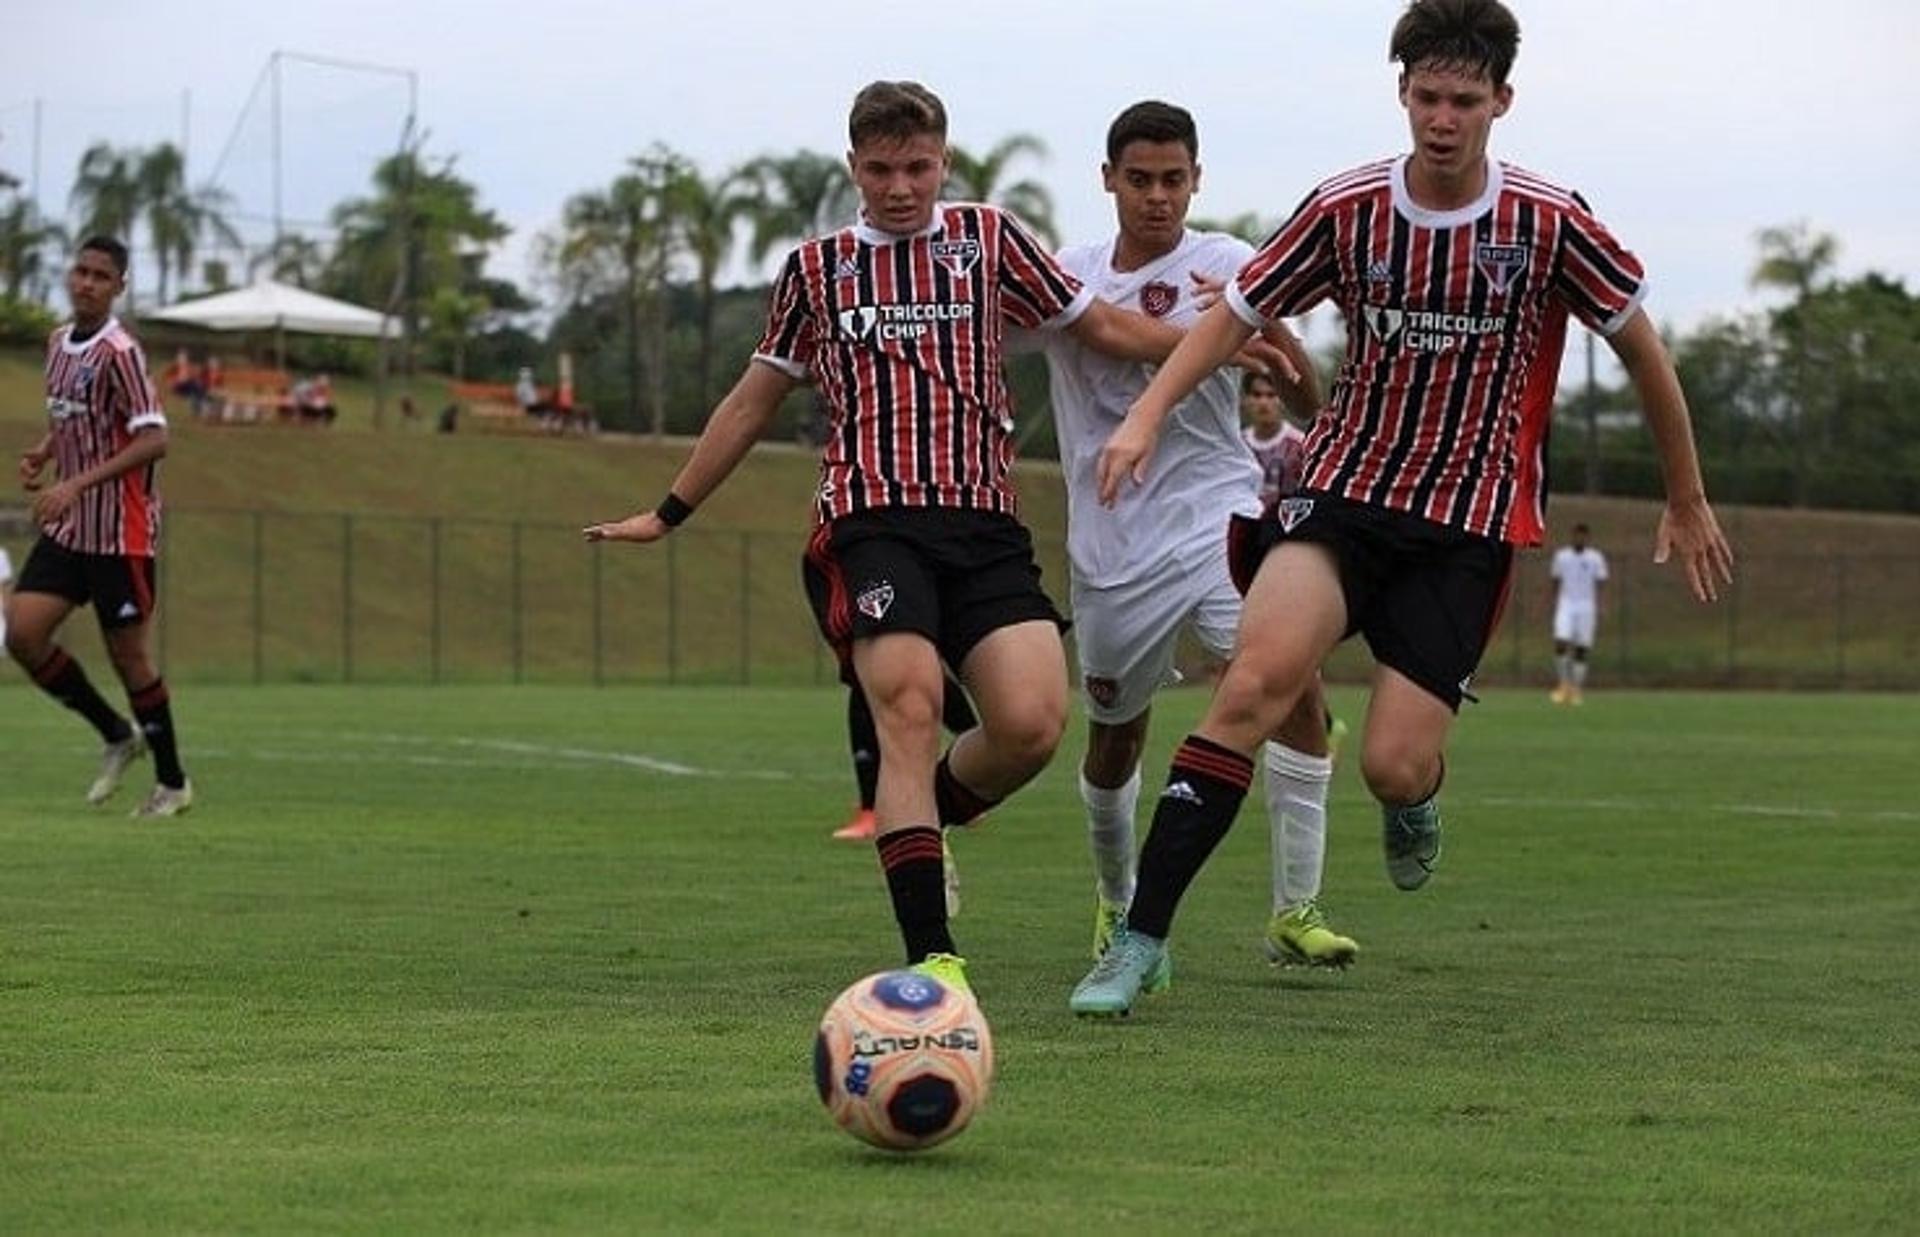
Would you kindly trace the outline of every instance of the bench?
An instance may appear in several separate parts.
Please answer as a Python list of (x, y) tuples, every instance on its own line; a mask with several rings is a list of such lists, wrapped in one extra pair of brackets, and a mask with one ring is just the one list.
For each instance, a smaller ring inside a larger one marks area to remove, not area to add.
[(450, 382), (449, 395), (469, 419), (474, 430), (509, 433), (564, 433), (578, 430), (583, 432), (590, 422), (587, 411), (581, 408), (563, 410), (556, 403), (558, 393), (554, 387), (543, 386), (536, 388), (536, 403), (531, 413), (521, 407), (515, 383)]
[(218, 381), (206, 394), (201, 416), (214, 423), (246, 425), (293, 420), (292, 379), (285, 371), (269, 368), (231, 368), (223, 370)]

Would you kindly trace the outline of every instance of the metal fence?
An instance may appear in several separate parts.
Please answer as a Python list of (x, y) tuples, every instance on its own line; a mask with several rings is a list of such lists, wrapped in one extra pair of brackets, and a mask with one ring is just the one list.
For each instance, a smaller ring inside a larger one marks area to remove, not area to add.
[[(178, 510), (169, 513), (156, 636), (162, 661), (175, 681), (403, 683), (479, 682), (804, 684), (832, 682), (836, 667), (817, 635), (798, 580), (804, 533), (739, 532), (687, 526), (658, 546), (588, 546), (573, 526), (493, 520)], [(1678, 571), (1616, 553), (1604, 600), (1593, 674), (1614, 684), (1758, 687), (1912, 689), (1920, 686), (1920, 556), (1745, 556), (1737, 583), (1711, 608), (1692, 602)], [(1551, 679), (1550, 601), (1543, 553), (1521, 557), (1508, 610), (1477, 676), (1482, 684), (1537, 684)], [(1328, 669), (1334, 680), (1361, 680), (1371, 664), (1356, 640), (1338, 650)], [(1042, 540), (1039, 549), (1048, 589), (1065, 604), (1063, 546)], [(90, 623), (77, 622), (62, 636), (77, 652), (99, 651)]]

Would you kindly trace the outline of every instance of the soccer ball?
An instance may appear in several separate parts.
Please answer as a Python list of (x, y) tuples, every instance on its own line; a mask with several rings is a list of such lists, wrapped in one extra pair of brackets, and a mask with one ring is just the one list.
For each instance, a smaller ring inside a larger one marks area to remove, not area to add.
[(818, 1093), (833, 1119), (850, 1134), (884, 1150), (920, 1150), (942, 1142), (963, 1130), (988, 1097), (993, 1071), (993, 1046), (988, 1025), (972, 995), (924, 974), (903, 970), (868, 975), (841, 992), (824, 1014), (814, 1045), (814, 1074)]

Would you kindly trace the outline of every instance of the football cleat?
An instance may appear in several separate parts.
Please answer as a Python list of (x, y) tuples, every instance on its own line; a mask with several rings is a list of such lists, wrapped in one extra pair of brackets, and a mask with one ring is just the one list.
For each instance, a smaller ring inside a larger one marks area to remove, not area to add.
[(934, 953), (906, 969), (935, 979), (947, 986), (972, 995), (972, 991), (966, 972), (966, 959), (957, 955), (946, 953)]
[(193, 804), (192, 783), (188, 781), (178, 788), (173, 788), (157, 783), (144, 802), (133, 810), (131, 816), (136, 819), (151, 819), (170, 818), (185, 813)]
[(134, 762), (147, 754), (147, 744), (144, 736), (136, 727), (126, 739), (105, 745), (103, 749), (100, 772), (88, 791), (85, 800), (91, 805), (98, 806), (110, 799), (117, 790), (127, 770)]
[(832, 833), (833, 838), (841, 840), (868, 841), (874, 838), (876, 830), (876, 821), (873, 809), (861, 807), (847, 823)]
[(1129, 929), (1123, 924), (1116, 932), (1110, 946), (1089, 972), (1074, 988), (1069, 1002), (1072, 1013), (1082, 1017), (1126, 1017), (1138, 995), (1164, 992), (1171, 984), (1172, 968), (1165, 941)]
[(1097, 895), (1091, 956), (1097, 960), (1106, 954), (1117, 931), (1124, 927), (1127, 908), (1124, 904), (1110, 901), (1103, 896)]
[(1274, 914), (1269, 922), (1262, 947), (1270, 962), (1280, 966), (1296, 965), (1345, 968), (1353, 962), (1360, 949), (1353, 939), (1336, 933), (1326, 925), (1324, 913), (1315, 899), (1308, 901), (1286, 912)]
[(1392, 883), (1403, 892), (1417, 890), (1425, 884), (1440, 860), (1442, 815), (1436, 798), (1431, 798), (1420, 804), (1382, 810), (1382, 842), (1386, 868)]

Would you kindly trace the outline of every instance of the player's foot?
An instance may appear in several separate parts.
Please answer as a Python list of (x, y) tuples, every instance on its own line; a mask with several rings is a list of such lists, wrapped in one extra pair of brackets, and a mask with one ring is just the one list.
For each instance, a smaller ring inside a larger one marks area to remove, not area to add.
[(1584, 701), (1582, 689), (1576, 686), (1568, 688), (1567, 697), (1567, 703), (1577, 707), (1583, 705)]
[(88, 791), (85, 800), (91, 805), (98, 806), (110, 799), (117, 790), (128, 768), (137, 760), (147, 754), (147, 744), (144, 735), (135, 728), (125, 740), (106, 744), (103, 749), (100, 772)]
[(1569, 698), (1569, 688), (1564, 684), (1557, 684), (1550, 696), (1550, 701), (1556, 705), (1562, 705), (1567, 703)]
[(860, 808), (846, 824), (833, 832), (832, 837), (841, 840), (870, 841), (875, 836), (876, 822), (873, 810), (869, 808)]
[(1138, 995), (1164, 992), (1171, 984), (1172, 968), (1165, 941), (1129, 929), (1123, 925), (1116, 932), (1111, 946), (1089, 972), (1075, 987), (1070, 997), (1070, 1007), (1075, 1015), (1083, 1017), (1119, 1017), (1127, 1015)]
[(1387, 871), (1394, 885), (1404, 891), (1417, 890), (1425, 884), (1438, 863), (1441, 850), (1441, 814), (1437, 799), (1431, 798), (1422, 804), (1404, 807), (1383, 809), (1382, 843)]
[(960, 881), (956, 862), (948, 840), (943, 829), (941, 838), (942, 848), (944, 897), (947, 916), (951, 919), (958, 916), (961, 908)]
[(934, 978), (943, 984), (971, 995), (972, 991), (966, 972), (966, 959), (957, 955), (946, 953), (933, 953), (907, 969)]
[(1111, 901), (1097, 893), (1091, 956), (1096, 960), (1102, 957), (1110, 947), (1117, 931), (1124, 927), (1127, 908), (1124, 904)]
[(1360, 949), (1353, 939), (1336, 933), (1327, 926), (1324, 914), (1316, 900), (1310, 900), (1284, 913), (1276, 913), (1270, 920), (1262, 943), (1265, 954), (1273, 964), (1283, 966), (1297, 965), (1344, 968), (1353, 962)]
[(1343, 742), (1349, 733), (1349, 726), (1344, 720), (1336, 716), (1331, 718), (1328, 728), (1328, 752), (1329, 760), (1337, 762)]
[(144, 802), (132, 811), (131, 816), (137, 819), (157, 819), (174, 817), (188, 811), (193, 802), (192, 782), (188, 781), (178, 788), (173, 788), (157, 783)]

